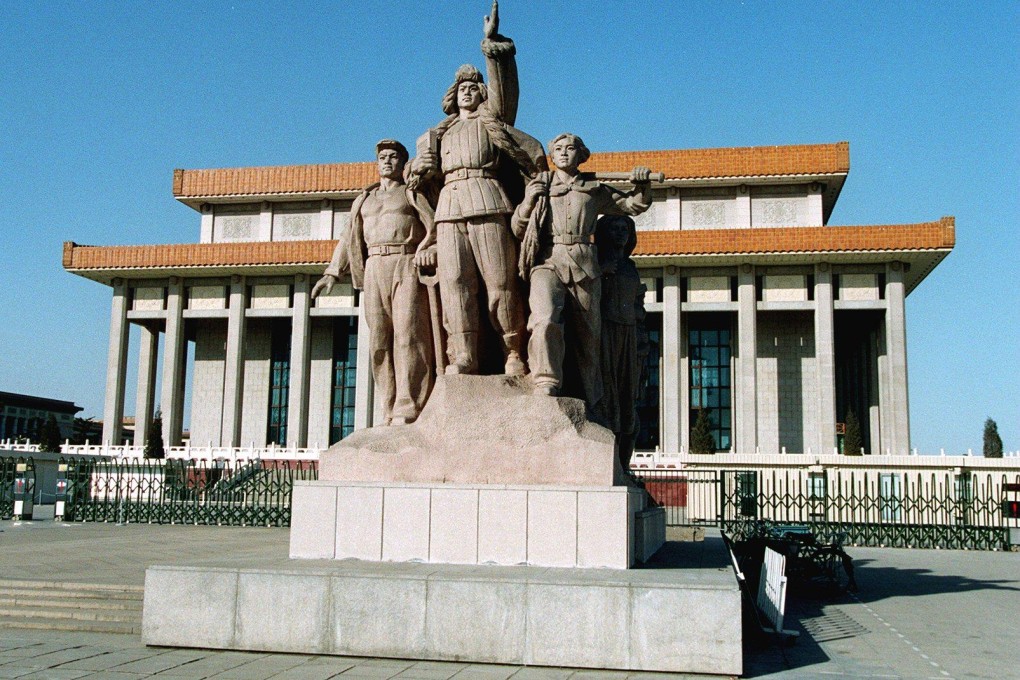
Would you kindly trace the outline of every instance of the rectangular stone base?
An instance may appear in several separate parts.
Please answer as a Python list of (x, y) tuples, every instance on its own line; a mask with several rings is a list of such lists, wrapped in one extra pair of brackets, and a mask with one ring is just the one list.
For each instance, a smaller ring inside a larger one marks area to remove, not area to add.
[(740, 594), (731, 569), (666, 569), (596, 570), (367, 562), (356, 560), (323, 562), (305, 560), (265, 569), (153, 566), (146, 573), (142, 638), (148, 645), (535, 665), (739, 675), (742, 670)]
[(417, 561), (436, 563), (516, 565), (624, 569), (648, 559), (666, 540), (663, 510), (647, 508), (645, 491), (625, 486), (588, 487), (389, 483), (332, 481), (296, 481), (293, 493), (290, 556), (302, 559), (357, 559), (394, 562)]

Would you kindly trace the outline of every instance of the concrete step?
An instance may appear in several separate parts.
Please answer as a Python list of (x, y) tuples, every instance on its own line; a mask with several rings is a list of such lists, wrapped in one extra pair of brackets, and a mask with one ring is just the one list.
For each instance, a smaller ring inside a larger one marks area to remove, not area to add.
[(144, 587), (129, 585), (0, 579), (0, 628), (14, 628), (134, 634), (140, 633), (142, 620), (142, 604)]
[(141, 633), (141, 621), (135, 622), (105, 621), (90, 621), (51, 619), (25, 616), (27, 617), (8, 617), (0, 618), (0, 629), (26, 629), (105, 633), (128, 634), (137, 635)]
[(143, 594), (139, 592), (91, 591), (79, 591), (44, 589), (0, 588), (0, 598), (34, 598), (70, 601), (95, 601), (118, 602), (142, 602)]
[(117, 611), (73, 608), (11, 608), (0, 607), (0, 619), (24, 617), (52, 619), (63, 619), (87, 621), (114, 621), (133, 622), (141, 620), (141, 611)]
[(142, 599), (113, 599), (91, 598), (65, 598), (59, 595), (48, 596), (30, 593), (26, 594), (8, 595), (0, 594), (0, 608), (6, 609), (17, 608), (69, 607), (112, 610), (140, 611), (142, 607)]
[(144, 586), (138, 585), (66, 582), (60, 581), (26, 580), (0, 579), (0, 593), (7, 589), (46, 591), (56, 590), (63, 592), (68, 591), (76, 593), (89, 593), (122, 594), (141, 597), (144, 591)]

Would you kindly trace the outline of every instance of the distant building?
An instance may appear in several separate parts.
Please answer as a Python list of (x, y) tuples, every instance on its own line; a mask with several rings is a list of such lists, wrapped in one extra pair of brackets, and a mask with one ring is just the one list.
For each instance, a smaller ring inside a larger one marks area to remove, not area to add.
[[(926, 223), (877, 226), (831, 226), (827, 223), (849, 172), (848, 143), (818, 145), (631, 152), (593, 154), (583, 171), (625, 171), (638, 164), (666, 173), (666, 183), (655, 186), (653, 208), (639, 218), (636, 260), (647, 285), (647, 323), (653, 343), (642, 399), (639, 449), (673, 452), (688, 448), (691, 424), (698, 408), (707, 408), (718, 450), (745, 453), (832, 451), (849, 410), (857, 415), (868, 452), (906, 453), (910, 446), (907, 379), (905, 299), (955, 246), (954, 220), (950, 216)], [(309, 296), (349, 218), (350, 202), (377, 177), (374, 162), (348, 164), (174, 171), (173, 195), (199, 213), (199, 244), (108, 246), (64, 245), (63, 265), (68, 272), (111, 286), (113, 295), (103, 440), (121, 441), (129, 331), (140, 335), (134, 444), (143, 445), (156, 403), (161, 405), (167, 446), (181, 442), (187, 356), (193, 356), (190, 430), (195, 444), (325, 446), (374, 421), (372, 381), (358, 295), (349, 282), (313, 302)], [(162, 394), (155, 396), (156, 371), (162, 372)], [(157, 357), (159, 334), (164, 334), (165, 356)]]
[(71, 402), (21, 394), (0, 391), (0, 440), (24, 438), (37, 438), (40, 429), (50, 414), (54, 414), (63, 439), (70, 439), (73, 435), (74, 416), (84, 408)]

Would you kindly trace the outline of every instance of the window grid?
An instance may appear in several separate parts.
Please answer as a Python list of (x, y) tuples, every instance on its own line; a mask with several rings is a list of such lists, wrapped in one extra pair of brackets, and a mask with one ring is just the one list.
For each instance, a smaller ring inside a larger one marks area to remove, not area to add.
[(730, 370), (732, 353), (731, 346), (731, 332), (729, 328), (715, 327), (689, 330), (690, 406), (689, 426), (692, 430), (700, 409), (705, 409), (717, 450), (726, 451), (731, 448), (732, 401), (731, 397)]
[(354, 316), (336, 319), (333, 336), (333, 361), (331, 403), (331, 415), (329, 441), (331, 445), (349, 435), (354, 429), (355, 399), (355, 387), (357, 367), (357, 320)]

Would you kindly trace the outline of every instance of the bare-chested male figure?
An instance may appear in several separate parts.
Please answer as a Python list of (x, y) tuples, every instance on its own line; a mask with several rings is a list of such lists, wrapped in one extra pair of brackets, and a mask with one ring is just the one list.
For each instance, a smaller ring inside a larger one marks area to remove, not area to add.
[(324, 291), (328, 293), (344, 271), (350, 270), (354, 286), (364, 291), (362, 302), (370, 332), (371, 359), (376, 388), (380, 393), (385, 425), (406, 424), (415, 421), (424, 406), (433, 385), (433, 347), (426, 287), (418, 279), (418, 268), (434, 268), (436, 263), (433, 211), (424, 197), (408, 189), (403, 182), (403, 171), (409, 154), (399, 141), (385, 139), (376, 145), (380, 182), (369, 187), (352, 203), (350, 229), (341, 237), (329, 266), (312, 291), (313, 298)]

